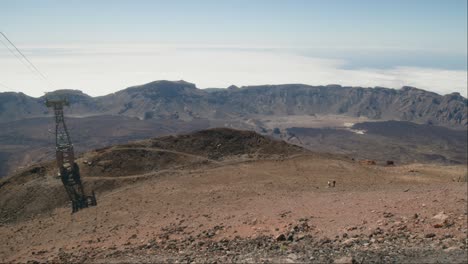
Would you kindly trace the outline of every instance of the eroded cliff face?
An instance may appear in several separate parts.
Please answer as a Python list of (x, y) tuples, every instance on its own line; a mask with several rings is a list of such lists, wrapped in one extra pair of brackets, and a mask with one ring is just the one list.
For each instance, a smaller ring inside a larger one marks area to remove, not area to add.
[[(363, 116), (378, 120), (397, 120), (436, 125), (462, 129), (467, 127), (467, 99), (456, 93), (441, 95), (411, 87), (404, 87), (399, 90), (384, 88), (343, 87), (338, 85), (312, 86), (297, 84), (251, 86), (236, 88), (207, 90), (197, 89), (194, 84), (183, 81), (158, 81), (125, 89), (115, 93), (99, 97), (91, 97), (77, 90), (59, 90), (46, 95), (67, 97), (71, 105), (67, 111), (70, 116), (121, 115), (146, 119), (172, 119), (191, 120), (199, 118), (233, 118), (254, 115), (272, 115), (339, 114), (358, 117)], [(0, 93), (0, 122), (50, 115), (49, 111), (43, 104), (45, 97), (35, 98), (19, 93)]]

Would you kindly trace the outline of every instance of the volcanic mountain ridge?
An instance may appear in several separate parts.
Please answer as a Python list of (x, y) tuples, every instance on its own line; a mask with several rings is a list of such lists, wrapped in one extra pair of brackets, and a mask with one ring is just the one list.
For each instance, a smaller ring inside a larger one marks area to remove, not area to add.
[(92, 97), (75, 90), (57, 90), (37, 99), (21, 93), (0, 93), (0, 122), (50, 115), (49, 111), (43, 104), (45, 97), (56, 96), (68, 98), (71, 104), (69, 111), (70, 116), (113, 115), (121, 115), (146, 119), (172, 119), (191, 120), (200, 118), (213, 119), (222, 118), (229, 119), (257, 115), (264, 115), (268, 116), (281, 115), (337, 114), (358, 117), (365, 117), (376, 120), (397, 120), (459, 128), (467, 128), (467, 99), (456, 93), (441, 95), (412, 87), (405, 86), (399, 90), (377, 87), (373, 88), (349, 87), (337, 85), (319, 86), (312, 86), (301, 84), (246, 86), (240, 88), (220, 89), (197, 89), (194, 84), (183, 81), (157, 81), (146, 84), (132, 87), (105, 96)]

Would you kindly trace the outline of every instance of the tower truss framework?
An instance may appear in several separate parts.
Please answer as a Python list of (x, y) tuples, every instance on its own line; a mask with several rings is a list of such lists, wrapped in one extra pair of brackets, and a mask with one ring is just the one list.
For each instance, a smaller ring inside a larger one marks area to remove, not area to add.
[(72, 205), (72, 213), (76, 212), (81, 209), (97, 205), (96, 196), (95, 198), (94, 190), (91, 195), (87, 196), (85, 193), (81, 178), (78, 164), (75, 161), (74, 151), (69, 132), (65, 122), (63, 108), (70, 105), (67, 99), (46, 99), (46, 107), (54, 109), (55, 122), (56, 156), (56, 160), (59, 173), (61, 179)]

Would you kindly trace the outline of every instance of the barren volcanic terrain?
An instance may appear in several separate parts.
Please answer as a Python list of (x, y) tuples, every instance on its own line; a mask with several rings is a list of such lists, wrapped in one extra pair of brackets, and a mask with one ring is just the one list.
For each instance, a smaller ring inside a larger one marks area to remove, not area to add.
[[(125, 263), (134, 262), (258, 262), (379, 263), (384, 262), (427, 263), (465, 263), (467, 259), (467, 171), (464, 165), (433, 165), (411, 164), (391, 166), (375, 165), (370, 161), (355, 160), (347, 156), (317, 153), (251, 132), (228, 129), (212, 129), (179, 136), (169, 136), (98, 149), (81, 155), (78, 161), (87, 192), (95, 189), (99, 205), (72, 214), (54, 164), (49, 162), (37, 164), (0, 181), (0, 237), (0, 262), (25, 262), (29, 261)], [(336, 187), (328, 187), (328, 181), (336, 181)]]
[(402, 163), (466, 164), (467, 132), (467, 99), (456, 93), (441, 95), (411, 87), (402, 87), (401, 89), (350, 87), (336, 85), (314, 86), (299, 84), (248, 86), (239, 88), (232, 86), (226, 89), (198, 89), (195, 84), (182, 81), (166, 81), (162, 80), (132, 87), (104, 96), (92, 97), (78, 90), (57, 90), (39, 98), (33, 98), (21, 93), (0, 93), (0, 178), (14, 173), (37, 162), (53, 159), (53, 133), (48, 132), (54, 129), (52, 113), (44, 104), (46, 98), (67, 98), (70, 104), (64, 111), (69, 122), (72, 140), (80, 153), (101, 147), (125, 143), (129, 141), (218, 127), (224, 127), (255, 131), (260, 134), (272, 136), (317, 152), (328, 152), (344, 154), (359, 159), (389, 159)]

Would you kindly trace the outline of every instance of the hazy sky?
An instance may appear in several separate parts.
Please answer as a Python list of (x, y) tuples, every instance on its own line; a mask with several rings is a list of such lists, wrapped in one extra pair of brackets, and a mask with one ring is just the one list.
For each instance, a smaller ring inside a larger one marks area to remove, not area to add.
[(0, 91), (21, 91), (34, 97), (55, 89), (79, 89), (91, 95), (104, 95), (130, 86), (161, 79), (178, 80), (183, 79), (197, 84), (200, 88), (250, 85), (257, 84), (300, 83), (318, 85), (334, 83), (357, 86), (384, 86), (394, 88), (410, 85), (444, 94), (458, 91), (466, 97), (467, 91), (467, 0), (387, 0), (359, 0), (249, 1), (159, 1), (155, 0), (141, 1), (47, 1), (0, 0), (0, 28), (49, 79), (50, 84), (34, 74), (0, 43)]

